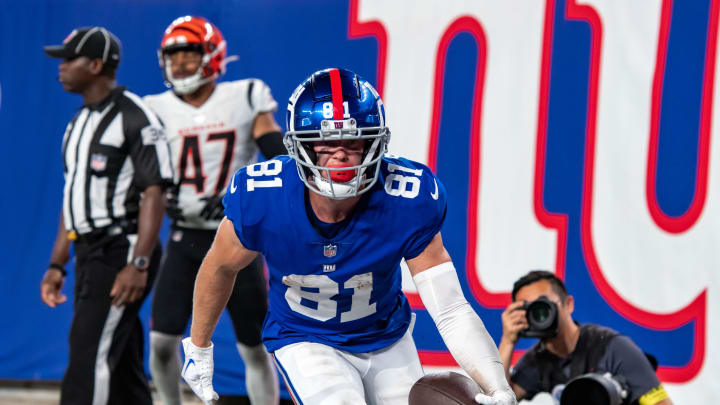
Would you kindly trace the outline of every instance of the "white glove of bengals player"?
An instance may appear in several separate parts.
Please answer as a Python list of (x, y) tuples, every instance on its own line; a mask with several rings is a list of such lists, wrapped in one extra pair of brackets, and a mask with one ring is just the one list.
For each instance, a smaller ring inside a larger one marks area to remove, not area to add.
[(218, 400), (220, 396), (213, 390), (212, 381), (214, 367), (213, 356), (213, 344), (206, 348), (202, 348), (195, 346), (191, 341), (192, 338), (188, 337), (182, 340), (185, 357), (182, 373), (182, 377), (187, 383), (195, 394), (207, 405), (212, 404), (212, 401)]
[(516, 405), (517, 401), (515, 396), (513, 392), (509, 392), (505, 390), (499, 390), (491, 396), (486, 395), (481, 393), (476, 395), (475, 400), (478, 404), (485, 405)]

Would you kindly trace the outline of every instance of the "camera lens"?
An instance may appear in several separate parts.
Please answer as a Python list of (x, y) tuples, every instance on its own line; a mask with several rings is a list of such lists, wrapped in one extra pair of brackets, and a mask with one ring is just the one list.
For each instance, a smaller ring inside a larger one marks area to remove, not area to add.
[(535, 305), (530, 311), (530, 315), (535, 322), (541, 323), (548, 319), (551, 311), (548, 305), (542, 304), (544, 305)]
[(520, 332), (520, 337), (532, 337), (547, 338), (555, 336), (558, 330), (558, 308), (556, 303), (544, 296), (541, 296), (534, 301), (530, 302), (526, 302), (522, 308), (526, 311), (526, 318), (528, 322), (528, 328)]
[(561, 401), (561, 405), (575, 405), (579, 404), (596, 405), (603, 405), (616, 404), (611, 399), (606, 387), (597, 380), (590, 378), (581, 378), (574, 381), (566, 387), (562, 394)]
[(531, 303), (530, 303), (527, 309), (527, 316), (529, 324), (537, 330), (544, 330), (551, 327), (553, 324), (557, 315), (557, 311), (549, 300), (537, 300)]
[(588, 405), (619, 405), (623, 404), (628, 395), (627, 387), (618, 379), (623, 377), (613, 377), (609, 372), (604, 375), (594, 373), (589, 373), (574, 378), (567, 384), (562, 392), (560, 403), (562, 405), (575, 405), (579, 404)]

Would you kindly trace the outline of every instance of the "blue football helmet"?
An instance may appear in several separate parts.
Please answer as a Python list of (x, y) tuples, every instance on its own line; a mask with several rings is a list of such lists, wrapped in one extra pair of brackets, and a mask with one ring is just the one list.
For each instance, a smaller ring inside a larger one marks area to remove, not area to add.
[[(372, 85), (351, 71), (343, 69), (332, 68), (315, 72), (294, 90), (289, 100), (286, 118), (287, 131), (284, 138), (284, 142), (289, 154), (296, 162), (299, 176), (309, 189), (316, 193), (335, 199), (343, 199), (359, 195), (371, 189), (378, 177), (381, 159), (386, 151), (390, 136), (390, 130), (385, 124), (384, 106), (377, 92)], [(326, 167), (318, 166), (314, 145), (318, 142), (347, 140), (361, 139), (365, 140), (361, 162), (358, 166), (336, 167)]]

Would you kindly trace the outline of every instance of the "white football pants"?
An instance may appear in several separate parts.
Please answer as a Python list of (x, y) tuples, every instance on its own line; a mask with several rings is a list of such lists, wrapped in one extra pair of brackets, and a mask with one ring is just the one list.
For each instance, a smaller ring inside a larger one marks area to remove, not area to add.
[(304, 342), (288, 345), (274, 352), (275, 361), (296, 404), (311, 405), (407, 405), (409, 392), (413, 384), (424, 375), (412, 334), (414, 321), (404, 336), (388, 348), (366, 353), (349, 353), (318, 343)]

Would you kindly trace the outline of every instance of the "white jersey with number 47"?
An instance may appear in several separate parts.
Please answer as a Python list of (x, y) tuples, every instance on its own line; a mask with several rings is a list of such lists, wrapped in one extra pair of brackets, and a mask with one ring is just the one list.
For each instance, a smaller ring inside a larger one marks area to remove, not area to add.
[(257, 78), (218, 83), (213, 93), (201, 107), (195, 107), (185, 102), (170, 90), (159, 94), (145, 96), (144, 100), (156, 113), (164, 123), (171, 149), (175, 178), (179, 186), (178, 201), (185, 220), (177, 223), (181, 226), (198, 229), (217, 229), (219, 221), (208, 221), (198, 216), (205, 205), (203, 198), (224, 193), (231, 176), (240, 168), (256, 162), (257, 156), (257, 146), (252, 135), (253, 122), (259, 113), (273, 112), (278, 108), (268, 86)]

